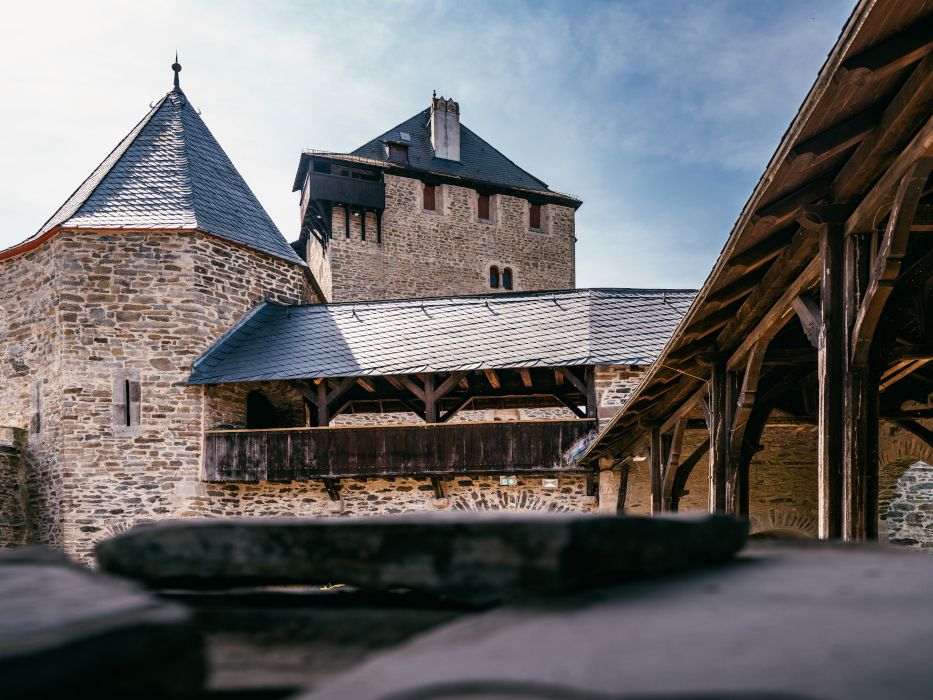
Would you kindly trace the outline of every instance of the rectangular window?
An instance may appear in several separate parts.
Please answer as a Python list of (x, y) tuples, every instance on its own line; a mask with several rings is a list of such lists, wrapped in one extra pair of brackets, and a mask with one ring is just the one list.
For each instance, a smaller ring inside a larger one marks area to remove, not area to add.
[(530, 204), (530, 228), (535, 229), (541, 229), (541, 204)]
[(406, 164), (408, 161), (408, 147), (406, 146), (394, 144), (389, 144), (389, 161), (398, 164)]
[(140, 412), (141, 390), (140, 382), (126, 377), (118, 377), (113, 379), (113, 405), (112, 410), (114, 426), (122, 428), (140, 426)]
[(425, 184), (423, 190), (423, 209), (427, 211), (436, 211), (436, 186)]
[(486, 221), (490, 220), (490, 195), (478, 194), (478, 218)]

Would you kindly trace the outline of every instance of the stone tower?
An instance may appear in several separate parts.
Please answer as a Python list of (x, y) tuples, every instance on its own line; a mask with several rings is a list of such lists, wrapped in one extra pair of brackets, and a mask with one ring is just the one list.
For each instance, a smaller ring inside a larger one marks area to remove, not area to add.
[(571, 288), (575, 286), (575, 212), (582, 201), (550, 190), (544, 182), (527, 173), (460, 122), (460, 105), (452, 99), (434, 96), (429, 107), (350, 153), (307, 152), (302, 155), (293, 189), (301, 191), (301, 239), (295, 247), (310, 264), (329, 301), (346, 301)]
[(318, 300), (309, 270), (280, 233), (177, 84), (178, 64), (175, 84), (33, 237), (0, 253), (0, 425), (25, 429), (31, 540), (58, 545), (74, 556), (87, 556), (93, 541), (138, 521), (212, 509), (199, 494), (200, 453), (204, 420), (200, 387), (187, 386), (191, 362), (250, 309), (267, 297), (287, 304)]

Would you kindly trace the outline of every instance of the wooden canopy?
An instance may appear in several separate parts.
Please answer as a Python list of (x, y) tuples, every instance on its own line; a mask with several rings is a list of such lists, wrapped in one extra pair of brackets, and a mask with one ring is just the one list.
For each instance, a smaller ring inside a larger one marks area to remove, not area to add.
[[(929, 180), (933, 159), (933, 5), (922, 0), (864, 0), (859, 3), (743, 211), (707, 281), (640, 388), (581, 458), (586, 463), (624, 459), (648, 446), (652, 465), (652, 510), (674, 509), (688, 471), (709, 449), (711, 477), (710, 510), (748, 513), (747, 469), (766, 423), (775, 415), (819, 424), (819, 530), (821, 537), (870, 538), (876, 535), (878, 418), (894, 420), (929, 442), (933, 434), (915, 420), (933, 415), (929, 399), (933, 386), (933, 209)], [(680, 444), (689, 419), (701, 418), (709, 431), (709, 441), (694, 454), (680, 459)]]

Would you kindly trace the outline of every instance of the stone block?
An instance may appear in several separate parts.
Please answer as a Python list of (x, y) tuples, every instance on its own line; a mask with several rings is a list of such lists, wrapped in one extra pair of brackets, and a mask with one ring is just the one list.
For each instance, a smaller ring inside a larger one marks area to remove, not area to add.
[(485, 513), (421, 513), (356, 519), (240, 519), (167, 521), (139, 527), (96, 545), (97, 560), (105, 571), (134, 578), (156, 587), (220, 588), (244, 585), (342, 583), (369, 590), (411, 589), (473, 604), (487, 604), (522, 595), (543, 594), (661, 574), (724, 561), (736, 553), (746, 541), (747, 522), (725, 516), (622, 518), (567, 514)]

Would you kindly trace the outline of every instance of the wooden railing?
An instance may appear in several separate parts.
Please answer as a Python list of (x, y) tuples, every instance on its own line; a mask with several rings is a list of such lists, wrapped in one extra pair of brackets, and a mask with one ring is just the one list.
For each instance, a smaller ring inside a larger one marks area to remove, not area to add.
[(205, 438), (206, 477), (210, 481), (235, 481), (246, 482), (303, 480), (387, 476), (423, 476), (461, 474), (535, 473), (582, 471), (573, 458), (582, 450), (582, 442), (596, 426), (592, 420), (540, 420), (522, 421), (258, 430), (231, 430), (207, 431)]

